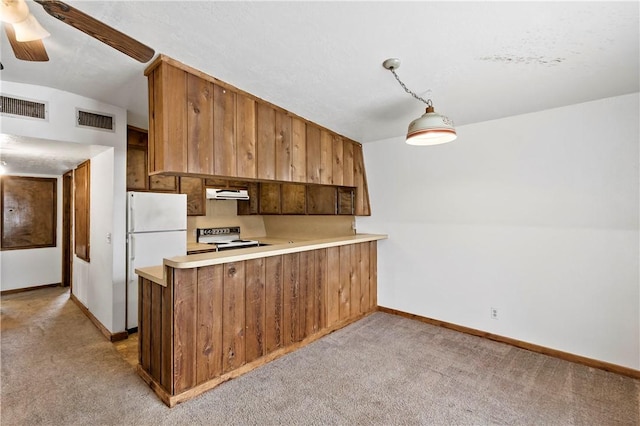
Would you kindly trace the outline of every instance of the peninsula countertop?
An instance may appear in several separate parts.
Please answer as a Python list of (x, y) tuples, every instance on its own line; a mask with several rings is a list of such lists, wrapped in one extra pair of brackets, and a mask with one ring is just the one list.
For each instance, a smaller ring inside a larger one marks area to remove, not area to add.
[(140, 268), (134, 270), (137, 274), (166, 287), (164, 274), (165, 270), (164, 266), (169, 266), (176, 269), (187, 269), (259, 258), (339, 246), (380, 240), (389, 238), (384, 234), (356, 234), (354, 235), (313, 239), (257, 237), (253, 238), (267, 245), (226, 251), (204, 253), (173, 257), (165, 259), (163, 265)]

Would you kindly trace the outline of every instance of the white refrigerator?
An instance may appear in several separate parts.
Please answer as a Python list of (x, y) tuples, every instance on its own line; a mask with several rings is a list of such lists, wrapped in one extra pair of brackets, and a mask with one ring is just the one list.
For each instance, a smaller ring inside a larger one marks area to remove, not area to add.
[(187, 199), (185, 194), (173, 194), (146, 192), (127, 192), (127, 246), (126, 325), (127, 331), (138, 327), (138, 277), (134, 269), (149, 266), (162, 265), (164, 258), (186, 255), (187, 249)]

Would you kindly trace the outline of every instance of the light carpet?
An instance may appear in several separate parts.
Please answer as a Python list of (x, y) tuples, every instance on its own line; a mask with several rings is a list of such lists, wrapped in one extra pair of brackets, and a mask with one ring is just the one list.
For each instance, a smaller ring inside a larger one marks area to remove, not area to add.
[(1, 375), (0, 422), (3, 426), (18, 425), (368, 425), (640, 425), (640, 381), (412, 320), (384, 313), (376, 313), (296, 351), (171, 409), (163, 404), (69, 298), (68, 289), (49, 288), (4, 296), (1, 300)]

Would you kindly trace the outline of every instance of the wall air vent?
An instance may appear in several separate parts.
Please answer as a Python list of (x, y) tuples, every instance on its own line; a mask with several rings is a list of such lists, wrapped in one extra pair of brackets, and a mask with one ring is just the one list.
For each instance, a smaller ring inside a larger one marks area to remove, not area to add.
[(93, 112), (77, 109), (76, 112), (77, 123), (78, 127), (84, 127), (88, 128), (104, 130), (114, 132), (115, 130), (115, 119), (114, 115)]
[(47, 103), (23, 99), (1, 95), (0, 109), (0, 113), (13, 116), (30, 118), (34, 119), (47, 120), (48, 110)]

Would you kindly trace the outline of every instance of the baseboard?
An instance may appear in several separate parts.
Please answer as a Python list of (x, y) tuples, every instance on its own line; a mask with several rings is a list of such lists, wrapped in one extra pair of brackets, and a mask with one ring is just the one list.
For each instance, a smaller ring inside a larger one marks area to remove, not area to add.
[(5, 295), (18, 293), (41, 289), (45, 288), (62, 286), (61, 285), (61, 283), (53, 283), (51, 284), (40, 285), (36, 286), (23, 288), (6, 290), (0, 291), (0, 296), (4, 296)]
[(472, 335), (481, 337), (531, 351), (587, 366), (604, 370), (636, 379), (640, 379), (640, 370), (636, 370), (631, 368), (610, 363), (538, 345), (503, 336), (497, 335), (487, 332), (434, 319), (389, 308), (378, 306), (378, 311), (400, 316), (407, 318), (416, 320), (433, 325), (442, 327)]
[(124, 331), (116, 333), (111, 333), (84, 305), (82, 302), (80, 302), (74, 294), (70, 294), (70, 298), (90, 320), (100, 331), (109, 341), (113, 342), (123, 340), (128, 338), (128, 332)]

